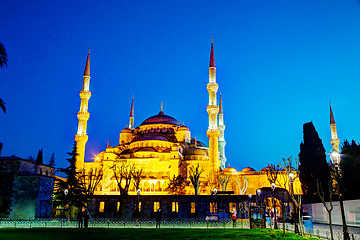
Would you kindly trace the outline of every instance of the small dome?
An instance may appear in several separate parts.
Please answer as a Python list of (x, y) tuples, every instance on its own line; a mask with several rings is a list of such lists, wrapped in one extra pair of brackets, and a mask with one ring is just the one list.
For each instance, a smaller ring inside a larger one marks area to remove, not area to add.
[(135, 140), (136, 141), (148, 141), (152, 140), (163, 141), (170, 141), (165, 137), (160, 135), (154, 134), (147, 134), (149, 135), (144, 135)]
[(190, 155), (196, 155), (207, 156), (206, 152), (204, 150), (197, 148), (192, 148), (185, 154)]
[(144, 148), (140, 148), (134, 152), (157, 152), (156, 149), (149, 147), (142, 147)]
[(141, 123), (141, 126), (145, 125), (156, 124), (167, 124), (174, 125), (179, 127), (181, 126), (180, 122), (179, 122), (174, 118), (170, 116), (164, 114), (163, 111), (160, 111), (158, 115), (155, 115), (146, 119), (146, 120)]
[(257, 171), (253, 168), (248, 166), (249, 167), (244, 168), (241, 172), (250, 172)]
[(262, 171), (271, 171), (273, 169), (269, 166), (266, 167), (261, 170)]
[(132, 133), (132, 130), (129, 128), (125, 128), (120, 132), (123, 133)]
[(178, 130), (179, 131), (189, 131), (189, 128), (183, 125), (179, 127)]
[(221, 173), (225, 173), (234, 175), (238, 174), (237, 170), (233, 168), (230, 167), (230, 163), (229, 166), (221, 171), (223, 172)]

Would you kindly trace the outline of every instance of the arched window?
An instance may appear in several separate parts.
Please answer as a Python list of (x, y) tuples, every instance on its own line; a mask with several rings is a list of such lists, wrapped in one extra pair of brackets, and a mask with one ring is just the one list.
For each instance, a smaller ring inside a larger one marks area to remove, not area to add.
[(117, 187), (117, 185), (113, 180), (110, 184), (110, 190), (111, 192), (115, 192)]
[(160, 181), (157, 181), (155, 187), (155, 191), (161, 191), (161, 186), (160, 183), (161, 185)]
[(154, 187), (154, 183), (152, 183), (151, 186), (151, 192), (154, 192), (155, 188)]
[(149, 192), (150, 190), (150, 186), (149, 182), (146, 181), (144, 184), (144, 190), (145, 192)]

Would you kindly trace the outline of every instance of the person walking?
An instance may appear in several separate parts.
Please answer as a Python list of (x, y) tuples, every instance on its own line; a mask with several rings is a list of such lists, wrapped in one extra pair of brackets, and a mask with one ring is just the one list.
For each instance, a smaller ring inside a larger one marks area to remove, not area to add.
[(160, 207), (156, 213), (156, 228), (160, 228), (161, 221), (162, 217), (162, 212)]
[(231, 218), (233, 222), (233, 227), (236, 227), (237, 213), (236, 208), (234, 207), (231, 214)]
[(87, 208), (86, 208), (84, 212), (84, 217), (83, 215), (84, 219), (84, 228), (88, 228), (88, 222), (91, 217)]
[(83, 213), (81, 208), (80, 208), (77, 215), (78, 224), (78, 228), (83, 228)]

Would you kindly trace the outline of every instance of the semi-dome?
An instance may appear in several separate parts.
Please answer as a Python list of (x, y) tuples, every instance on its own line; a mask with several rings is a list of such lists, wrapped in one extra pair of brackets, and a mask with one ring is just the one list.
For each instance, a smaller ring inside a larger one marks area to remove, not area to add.
[(142, 147), (144, 148), (140, 148), (134, 152), (157, 152), (156, 149), (149, 147)]
[(207, 156), (206, 152), (204, 150), (197, 148), (192, 148), (185, 154), (190, 155), (196, 155)]
[(148, 135), (144, 135), (135, 140), (136, 141), (147, 141), (151, 140), (164, 141), (170, 141), (167, 138), (161, 135), (155, 134), (146, 134)]
[(160, 111), (158, 115), (155, 115), (146, 119), (146, 120), (142, 122), (140, 126), (154, 124), (168, 124), (178, 126), (178, 127), (181, 126), (180, 122), (179, 122), (174, 118), (170, 116), (164, 114), (163, 111)]
[(129, 128), (125, 128), (120, 132), (123, 133), (132, 133), (132, 130)]
[(241, 172), (250, 172), (257, 171), (253, 168), (248, 166), (249, 167), (244, 168)]

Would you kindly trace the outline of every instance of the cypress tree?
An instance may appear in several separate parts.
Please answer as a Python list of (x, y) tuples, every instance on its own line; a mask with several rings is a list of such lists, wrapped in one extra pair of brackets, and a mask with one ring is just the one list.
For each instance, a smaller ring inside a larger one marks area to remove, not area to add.
[(303, 124), (303, 141), (300, 145), (300, 150), (299, 159), (300, 163), (299, 168), (300, 173), (299, 177), (302, 184), (302, 188), (304, 196), (304, 200), (310, 202), (315, 202), (320, 200), (317, 193), (317, 178), (324, 189), (328, 184), (330, 177), (330, 169), (326, 159), (326, 153), (321, 140), (312, 122)]
[(360, 199), (360, 193), (359, 191), (360, 181), (359, 175), (360, 171), (360, 145), (353, 140), (352, 140), (351, 144), (346, 140), (345, 140), (342, 147), (341, 154), (341, 160), (340, 167), (342, 174), (342, 180), (341, 184), (342, 190), (341, 190), (346, 200), (353, 199)]

